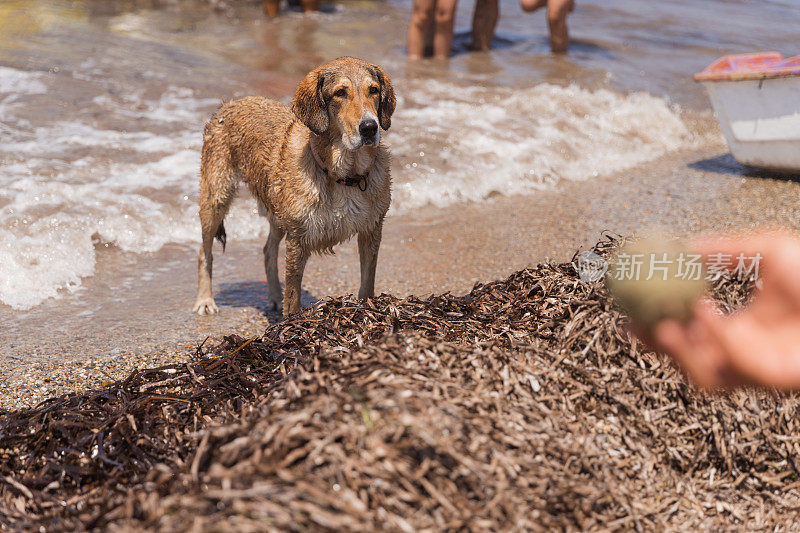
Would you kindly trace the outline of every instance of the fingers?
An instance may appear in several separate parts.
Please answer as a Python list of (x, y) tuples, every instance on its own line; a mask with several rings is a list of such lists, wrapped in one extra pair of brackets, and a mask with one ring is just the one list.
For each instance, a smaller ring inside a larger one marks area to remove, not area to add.
[(709, 388), (751, 385), (789, 390), (797, 390), (800, 386), (800, 352), (795, 334), (790, 340), (780, 338), (780, 335), (747, 316), (720, 316), (710, 304), (698, 306), (693, 320), (686, 326), (674, 321), (665, 321), (658, 325), (654, 333), (654, 338), (657, 343), (698, 386)]
[(692, 243), (693, 247), (707, 259), (711, 255), (718, 253), (733, 255), (744, 254), (748, 256), (753, 256), (757, 254), (773, 256), (788, 247), (797, 246), (798, 236), (782, 229), (765, 229), (756, 234), (744, 235), (729, 235), (707, 236), (694, 239)]
[(783, 230), (771, 230), (745, 236), (724, 236), (695, 240), (695, 248), (704, 255), (707, 262), (714, 259), (714, 254), (725, 254), (732, 258), (733, 268), (740, 253), (748, 258), (759, 257), (763, 284), (751, 305), (731, 316), (722, 316), (709, 302), (698, 304), (691, 320), (685, 325), (673, 321), (660, 323), (654, 333), (655, 340), (699, 386), (710, 387), (749, 384), (786, 389), (800, 389), (800, 329), (793, 326), (800, 302), (800, 237)]
[(800, 385), (800, 351), (796, 348), (797, 342), (784, 342), (779, 331), (775, 331), (747, 314), (725, 318), (698, 315), (698, 319), (721, 347), (733, 372), (746, 384), (783, 389), (797, 389)]
[[(788, 310), (800, 308), (800, 276), (796, 275), (800, 267), (800, 236), (783, 229), (764, 230), (757, 234), (741, 236), (721, 236), (698, 239), (693, 243), (707, 262), (713, 261), (718, 268), (728, 266), (730, 271), (737, 263), (739, 254), (745, 256), (751, 275), (763, 279), (765, 292), (765, 316), (783, 313)], [(715, 261), (715, 254), (727, 255), (730, 260), (726, 265), (720, 265), (721, 261)]]
[(698, 386), (706, 388), (713, 388), (732, 385), (735, 380), (731, 378), (724, 362), (724, 358), (712, 338), (705, 332), (691, 324), (687, 327), (674, 320), (667, 320), (659, 324), (654, 331), (654, 337), (660, 348), (673, 358), (678, 365)]

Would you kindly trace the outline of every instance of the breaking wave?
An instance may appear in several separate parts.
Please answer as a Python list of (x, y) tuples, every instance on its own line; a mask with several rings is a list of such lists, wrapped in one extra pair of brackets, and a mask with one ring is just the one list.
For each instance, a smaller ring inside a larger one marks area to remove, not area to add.
[[(168, 243), (194, 243), (200, 240), (196, 201), (202, 125), (219, 101), (198, 96), (189, 88), (166, 86), (158, 97), (144, 98), (141, 93), (111, 94), (99, 83), (89, 108), (79, 113), (53, 118), (30, 114), (35, 104), (59, 91), (53, 74), (0, 67), (0, 190), (0, 294), (1, 302), (17, 309), (28, 309), (64, 291), (74, 291), (95, 269), (97, 252), (109, 244), (130, 252), (153, 252)], [(428, 204), (443, 206), (457, 202), (482, 200), (493, 193), (522, 194), (549, 187), (561, 179), (582, 180), (628, 168), (694, 142), (694, 137), (682, 120), (680, 110), (662, 99), (643, 93), (619, 94), (609, 90), (541, 84), (522, 90), (480, 87), (463, 88), (436, 81), (406, 82), (398, 84), (402, 98), (387, 137), (394, 153), (395, 213)], [(268, 227), (251, 202), (235, 203), (226, 225), (232, 238), (265, 238)], [(75, 83), (91, 83), (92, 73), (72, 73)]]

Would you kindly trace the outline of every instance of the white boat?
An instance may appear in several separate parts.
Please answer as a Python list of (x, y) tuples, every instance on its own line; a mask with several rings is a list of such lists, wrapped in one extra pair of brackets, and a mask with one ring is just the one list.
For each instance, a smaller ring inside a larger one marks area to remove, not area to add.
[(800, 172), (800, 56), (784, 59), (778, 52), (726, 56), (721, 58), (693, 77), (704, 84), (710, 97), (717, 117), (732, 154), (737, 161), (745, 165), (787, 172)]

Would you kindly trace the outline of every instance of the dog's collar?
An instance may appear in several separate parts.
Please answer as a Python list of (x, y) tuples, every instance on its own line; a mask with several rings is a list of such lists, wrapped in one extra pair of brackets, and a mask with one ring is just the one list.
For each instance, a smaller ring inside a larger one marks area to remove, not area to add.
[[(368, 177), (374, 164), (374, 160), (368, 171), (363, 174), (356, 174), (352, 176), (348, 176), (343, 178), (337, 178), (334, 176), (336, 183), (350, 187), (357, 186), (362, 192), (366, 191), (368, 184)], [(312, 146), (311, 147), (311, 151), (316, 163), (322, 170), (326, 176), (331, 177), (328, 168), (324, 166), (323, 162)]]
[[(367, 179), (369, 175), (369, 171), (364, 174), (357, 174), (343, 178), (336, 178), (336, 183), (341, 184), (347, 186), (357, 186), (362, 192), (366, 190), (368, 182)], [(330, 176), (327, 168), (322, 168), (324, 173), (328, 176)]]

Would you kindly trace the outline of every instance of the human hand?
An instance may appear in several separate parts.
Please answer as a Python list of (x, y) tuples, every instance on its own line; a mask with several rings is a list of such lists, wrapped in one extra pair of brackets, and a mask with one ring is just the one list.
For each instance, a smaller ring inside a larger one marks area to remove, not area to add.
[(683, 324), (673, 320), (662, 321), (654, 330), (653, 337), (656, 347), (668, 353), (696, 383), (703, 387), (728, 387), (740, 385), (755, 385), (788, 389), (800, 389), (800, 237), (785, 232), (765, 232), (754, 236), (705, 239), (696, 243), (696, 247), (706, 258), (715, 253), (729, 254), (734, 257), (741, 253), (749, 257), (762, 256), (759, 266), (761, 285), (746, 308), (725, 316), (710, 301), (699, 302), (687, 323)]

